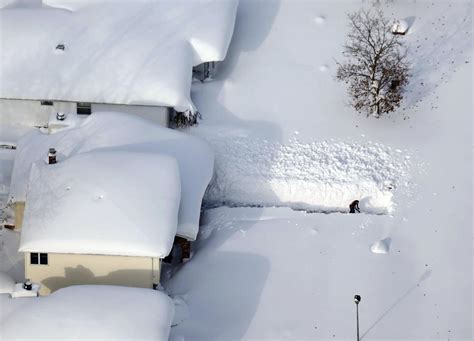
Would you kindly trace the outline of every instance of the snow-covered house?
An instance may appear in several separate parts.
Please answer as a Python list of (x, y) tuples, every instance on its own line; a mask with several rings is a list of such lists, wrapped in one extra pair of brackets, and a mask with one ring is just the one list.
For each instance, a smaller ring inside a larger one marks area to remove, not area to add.
[(204, 64), (222, 61), (225, 57), (233, 32), (238, 0), (173, 0), (128, 1), (124, 2), (79, 0), (74, 1), (54, 0), (1, 0), (0, 5), (1, 29), (0, 44), (0, 113), (11, 121), (41, 126), (47, 123), (50, 115), (57, 112), (74, 113), (85, 115), (99, 111), (128, 112), (149, 118), (166, 127), (171, 111), (195, 111), (190, 95), (193, 68)]
[(164, 293), (150, 289), (110, 286), (82, 285), (61, 289), (48, 296), (37, 299), (21, 299), (13, 300), (7, 295), (0, 295), (0, 336), (2, 340), (153, 340), (168, 340), (174, 313), (173, 301)]
[[(175, 236), (187, 241), (195, 240), (198, 233), (202, 199), (213, 174), (214, 158), (209, 146), (200, 138), (154, 124), (140, 117), (121, 113), (100, 112), (92, 114), (85, 119), (72, 118), (72, 125), (53, 132), (33, 130), (18, 141), (11, 181), (9, 202), (15, 209), (15, 220), (16, 230), (21, 231), (20, 251), (25, 252), (26, 278), (45, 283), (42, 294), (61, 285), (82, 284), (84, 280), (73, 277), (80, 274), (93, 283), (99, 277), (103, 284), (110, 283), (114, 276), (131, 274), (122, 271), (125, 267), (150, 267), (150, 261), (157, 280), (159, 271), (159, 260), (169, 254)], [(180, 184), (176, 227), (159, 223), (173, 212), (162, 212), (161, 196), (171, 195), (177, 187), (171, 188), (169, 193), (163, 190), (172, 183), (176, 183), (176, 176)], [(147, 271), (140, 270), (141, 281), (137, 278), (130, 282), (124, 279), (114, 283), (137, 285), (136, 281), (149, 285)], [(49, 147), (56, 150), (57, 164), (47, 165)], [(161, 163), (174, 174), (149, 171), (154, 166)], [(114, 222), (107, 230), (101, 225), (107, 218)], [(137, 242), (150, 243), (146, 254), (134, 253), (147, 250)], [(106, 269), (91, 264), (100, 263), (108, 259)], [(177, 168), (166, 165), (169, 159), (176, 160)], [(129, 243), (131, 235), (141, 237), (140, 241)], [(113, 276), (104, 275), (104, 271), (115, 272)], [(122, 244), (114, 244), (115, 237), (121, 240)], [(162, 229), (167, 226), (165, 240)], [(156, 239), (148, 238), (157, 232)], [(163, 215), (155, 220), (154, 214)], [(44, 281), (52, 276), (57, 279)], [(115, 264), (115, 271), (109, 263)], [(143, 221), (148, 216), (150, 220)]]
[[(103, 112), (94, 113), (83, 120), (78, 119), (75, 124), (66, 129), (61, 129), (52, 134), (38, 130), (33, 130), (21, 138), (17, 143), (9, 196), (9, 204), (15, 207), (15, 221), (16, 229), (20, 231), (25, 204), (28, 200), (28, 181), (33, 163), (46, 160), (49, 148), (56, 148), (58, 163), (75, 155), (98, 150), (112, 150), (167, 155), (176, 159), (178, 163), (181, 186), (181, 196), (178, 220), (177, 235), (190, 240), (195, 240), (199, 229), (200, 210), (203, 197), (207, 187), (213, 176), (214, 162), (214, 156), (208, 144), (200, 138), (154, 124), (140, 117), (121, 113)], [(134, 175), (139, 176), (138, 168)]]
[(97, 150), (72, 156), (65, 160), (52, 164), (39, 160), (32, 165), (29, 181), (28, 196), (20, 242), (19, 251), (25, 253), (25, 277), (41, 285), (40, 294), (44, 295), (63, 287), (80, 284), (104, 284), (151, 288), (159, 283), (161, 260), (169, 254), (176, 233), (181, 192), (179, 171), (177, 160), (167, 155), (122, 151), (101, 151)]

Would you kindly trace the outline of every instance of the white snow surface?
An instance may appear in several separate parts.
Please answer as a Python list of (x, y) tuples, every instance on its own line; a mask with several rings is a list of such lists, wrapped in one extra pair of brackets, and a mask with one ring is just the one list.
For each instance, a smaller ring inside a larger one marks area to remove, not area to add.
[[(139, 117), (127, 114), (98, 112), (92, 114), (80, 124), (73, 128), (52, 134), (45, 134), (37, 130), (30, 132), (18, 141), (12, 174), (9, 201), (25, 201), (29, 175), (32, 163), (41, 160), (46, 160), (48, 149), (52, 147), (56, 148), (59, 162), (71, 156), (95, 150), (111, 150), (168, 155), (176, 159), (178, 163), (181, 187), (181, 197), (177, 233), (184, 237), (195, 239), (199, 229), (199, 220), (202, 200), (205, 191), (212, 177), (214, 160), (212, 152), (207, 143), (201, 139), (181, 132), (162, 127)], [(139, 178), (141, 170), (137, 168), (133, 173)]]
[(177, 222), (181, 190), (178, 165), (174, 158), (157, 154), (114, 151), (94, 151), (86, 153), (78, 154), (52, 165), (39, 161), (32, 165), (19, 250), (23, 252), (70, 253), (138, 256), (164, 258), (170, 253), (176, 233)]
[(321, 1), (260, 1), (242, 0), (239, 5), (234, 36), (226, 60), (221, 64), (214, 81), (206, 84), (194, 83), (192, 97), (203, 116), (203, 121), (193, 132), (209, 141), (216, 154), (216, 177), (205, 200), (236, 206), (254, 205), (269, 206), (289, 205), (294, 208), (326, 211), (347, 210), (350, 199), (367, 199), (366, 212), (392, 214), (408, 190), (415, 192), (412, 176), (428, 163), (418, 146), (429, 132), (420, 127), (421, 121), (438, 107), (439, 89), (463, 66), (471, 73), (469, 61), (472, 48), (471, 9), (469, 1), (434, 3), (384, 3), (380, 5), (388, 18), (405, 20), (410, 26), (410, 34), (402, 37), (409, 47), (408, 56), (412, 66), (412, 78), (400, 110), (380, 120), (366, 119), (347, 105), (346, 85), (335, 81), (336, 61), (341, 61), (343, 48), (348, 30), (346, 14), (364, 7), (371, 8), (369, 1), (362, 5), (360, 1), (331, 2)]
[(259, 206), (290, 206), (294, 208), (329, 212), (349, 210), (349, 204), (356, 199), (360, 201), (359, 207), (365, 212), (376, 214), (390, 214), (394, 208), (392, 198), (395, 191), (407, 190), (405, 183), (409, 177), (408, 172), (411, 163), (410, 156), (400, 150), (396, 150), (378, 143), (357, 144), (353, 143), (329, 141), (302, 143), (295, 138), (284, 144), (269, 141), (265, 139), (237, 136), (231, 139), (224, 139), (220, 136), (215, 137), (211, 134), (207, 139), (214, 148), (216, 156), (216, 165), (215, 176), (206, 195), (207, 202), (214, 206), (224, 203), (231, 206), (238, 206), (243, 203)]
[(386, 254), (389, 252), (391, 243), (391, 238), (389, 237), (387, 238), (386, 238), (379, 240), (372, 244), (370, 248), (371, 252), (378, 254)]
[[(246, 195), (238, 188), (247, 181), (262, 188), (285, 188), (292, 179), (279, 167), (273, 167), (273, 160), (289, 159), (298, 161), (311, 146), (329, 145), (327, 159), (343, 155), (342, 150), (362, 150), (375, 144), (386, 159), (375, 157), (373, 170), (382, 169), (388, 180), (394, 180), (391, 215), (351, 214), (306, 214), (285, 208), (219, 208), (206, 213), (193, 257), (164, 286), (188, 305), (181, 322), (172, 332), (172, 340), (273, 339), (354, 340), (356, 334), (354, 295), (361, 294), (360, 329), (363, 340), (473, 340), (472, 215), (472, 95), (473, 91), (472, 46), (472, 1), (276, 1), (240, 0), (234, 36), (228, 54), (213, 82), (193, 86), (193, 99), (203, 116), (202, 123), (192, 132), (207, 139), (216, 153), (216, 182), (207, 199), (219, 201), (238, 198), (237, 207), (254, 201), (255, 190)], [(411, 78), (401, 109), (377, 120), (360, 115), (347, 105), (346, 85), (335, 81), (337, 66), (334, 59), (340, 61), (349, 26), (346, 15), (363, 7), (371, 9), (374, 2), (391, 19), (404, 18), (410, 25), (409, 34), (400, 37), (409, 47)], [(346, 157), (352, 166), (357, 159), (369, 168), (351, 167), (357, 174), (346, 173), (347, 180), (371, 173), (372, 163), (356, 152)], [(307, 197), (305, 186), (312, 187), (309, 179), (295, 191), (288, 205), (297, 209)], [(390, 248), (386, 254), (373, 254), (370, 249), (374, 242), (391, 239)], [(321, 162), (329, 168), (327, 183), (331, 185), (343, 161)], [(282, 206), (278, 196), (269, 194), (261, 204)], [(310, 162), (299, 171), (311, 175)], [(373, 183), (383, 184), (374, 176)]]
[[(179, 325), (172, 329), (171, 340), (287, 339), (353, 340), (355, 336), (355, 317), (354, 294), (361, 294), (360, 319), (362, 340), (472, 340), (472, 248), (472, 73), (472, 1), (379, 1), (387, 16), (407, 20), (410, 24), (410, 33), (402, 38), (409, 44), (412, 75), (402, 108), (397, 112), (379, 119), (367, 119), (346, 106), (346, 87), (334, 78), (348, 28), (346, 14), (365, 6), (370, 8), (375, 1), (293, 1), (240, 0), (236, 28), (228, 54), (213, 82), (194, 85), (192, 96), (204, 119), (193, 132), (207, 139), (220, 154), (228, 151), (222, 147), (235, 138), (238, 145), (246, 138), (249, 144), (265, 140), (276, 150), (291, 147), (296, 134), (298, 144), (309, 146), (323, 143), (361, 148), (371, 141), (397, 160), (411, 157), (406, 192), (397, 167), (391, 168), (396, 180), (392, 200), (395, 208), (390, 215), (350, 214), (307, 214), (286, 208), (219, 208), (205, 213), (201, 235), (195, 245), (193, 258), (182, 267), (163, 274), (165, 288), (179, 301), (180, 316), (175, 319)], [(231, 150), (233, 155), (216, 157), (234, 162), (216, 164), (219, 173), (224, 174), (251, 156)], [(391, 237), (390, 249), (383, 255), (371, 253), (371, 244)], [(257, 175), (245, 172), (221, 179), (241, 183)], [(226, 182), (212, 186), (232, 187)], [(240, 205), (252, 200), (249, 194)], [(274, 205), (282, 204), (273, 196)]]
[(70, 340), (86, 339), (103, 340), (168, 340), (174, 309), (171, 299), (161, 292), (149, 289), (112, 286), (74, 286), (61, 289), (46, 297), (12, 299), (5, 295), (0, 295), (0, 336), (1, 340), (24, 339), (47, 339)]
[[(233, 30), (238, 0), (194, 0), (80, 1), (46, 0), (42, 1), (28, 1), (2, 2), (0, 10), (0, 98), (47, 100), (60, 100), (81, 102), (168, 106), (180, 111), (195, 109), (190, 97), (192, 67), (207, 61), (220, 61), (225, 58)], [(64, 50), (56, 48), (64, 44)]]

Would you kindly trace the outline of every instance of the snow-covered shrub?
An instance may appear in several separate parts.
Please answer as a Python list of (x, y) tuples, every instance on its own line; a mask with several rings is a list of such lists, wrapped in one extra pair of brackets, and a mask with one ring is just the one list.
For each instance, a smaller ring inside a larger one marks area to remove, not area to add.
[(173, 111), (173, 112), (170, 119), (170, 124), (172, 128), (183, 128), (193, 126), (197, 124), (199, 119), (203, 119), (199, 111), (195, 111), (193, 112), (189, 110), (188, 110), (183, 112)]
[(403, 97), (404, 89), (408, 82), (409, 74), (409, 68), (406, 58), (406, 49), (400, 36), (391, 34), (393, 21), (385, 18), (381, 10), (372, 11), (361, 10), (348, 15), (350, 30), (343, 54), (346, 60), (343, 64), (338, 62), (337, 79), (343, 81), (349, 85), (348, 91), (351, 98), (351, 104), (357, 111), (378, 117), (383, 114), (394, 111), (400, 104)]

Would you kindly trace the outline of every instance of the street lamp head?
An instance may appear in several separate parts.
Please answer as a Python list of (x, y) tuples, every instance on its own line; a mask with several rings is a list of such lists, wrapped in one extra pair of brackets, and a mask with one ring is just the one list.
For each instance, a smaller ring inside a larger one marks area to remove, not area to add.
[(359, 303), (361, 300), (361, 296), (359, 295), (355, 295), (354, 297), (354, 301), (356, 304), (360, 304)]

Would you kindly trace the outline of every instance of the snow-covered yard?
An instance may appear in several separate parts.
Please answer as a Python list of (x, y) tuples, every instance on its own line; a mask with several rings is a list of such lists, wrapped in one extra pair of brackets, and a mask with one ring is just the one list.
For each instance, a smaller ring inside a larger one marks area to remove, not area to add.
[[(204, 116), (202, 124), (191, 132), (207, 139), (216, 152), (216, 175), (206, 197), (209, 203), (223, 203), (233, 206), (288, 206), (298, 209), (340, 211), (354, 198), (377, 197), (377, 211), (364, 206), (366, 213), (390, 213), (386, 215), (307, 214), (282, 208), (220, 208), (207, 212), (194, 259), (165, 284), (167, 289), (189, 305), (181, 311), (184, 320), (171, 333), (177, 339), (285, 338), (290, 339), (355, 339), (355, 315), (354, 294), (361, 294), (361, 336), (365, 339), (463, 339), (472, 340), (472, 94), (472, 5), (470, 1), (447, 2), (381, 2), (386, 14), (409, 22), (411, 26), (406, 36), (412, 67), (412, 79), (401, 110), (381, 119), (368, 119), (345, 106), (345, 87), (333, 79), (347, 29), (345, 13), (361, 8), (361, 2), (295, 1), (259, 1), (241, 0), (234, 35), (229, 54), (214, 82), (194, 85), (193, 99)], [(373, 254), (388, 249), (388, 254)]]

